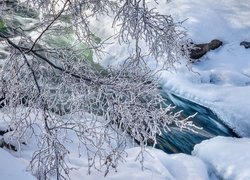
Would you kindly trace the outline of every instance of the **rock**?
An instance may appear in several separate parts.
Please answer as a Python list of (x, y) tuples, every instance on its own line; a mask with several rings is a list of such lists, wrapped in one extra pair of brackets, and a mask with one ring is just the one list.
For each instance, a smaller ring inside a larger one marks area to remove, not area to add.
[(0, 130), (0, 136), (2, 136), (8, 131), (3, 130)]
[(4, 137), (5, 134), (11, 131), (12, 130), (7, 129), (5, 130), (1, 129), (3, 130), (0, 130), (0, 148), (6, 148), (10, 150), (17, 151), (17, 148), (13, 145), (9, 143), (5, 142)]
[(0, 128), (0, 136), (2, 136), (7, 133), (13, 130), (11, 129), (5, 128), (1, 127), (3, 128)]
[(213, 40), (209, 43), (208, 43), (210, 50), (214, 50), (220, 47), (221, 45), (222, 47), (223, 42), (219, 40), (215, 39), (216, 40)]
[(215, 39), (208, 43), (200, 44), (193, 44), (193, 48), (190, 50), (190, 54), (189, 55), (191, 59), (198, 59), (200, 58), (208, 52), (208, 51), (216, 49), (222, 45), (223, 43), (222, 41)]
[(240, 44), (240, 45), (245, 47), (246, 49), (250, 48), (250, 42), (244, 41), (243, 40)]
[(17, 151), (17, 149), (14, 145), (6, 143), (4, 140), (5, 139), (0, 137), (0, 148), (6, 148), (13, 151)]

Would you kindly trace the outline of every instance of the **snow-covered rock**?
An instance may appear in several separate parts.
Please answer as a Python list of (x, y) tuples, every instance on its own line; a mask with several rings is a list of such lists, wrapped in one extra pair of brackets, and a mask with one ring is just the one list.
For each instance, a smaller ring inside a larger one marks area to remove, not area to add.
[(212, 139), (203, 141), (203, 142), (195, 146), (192, 154), (197, 157), (203, 160), (207, 164), (211, 171), (215, 172), (216, 175), (222, 179), (239, 180), (250, 180), (250, 138), (239, 138), (221, 137), (217, 137)]

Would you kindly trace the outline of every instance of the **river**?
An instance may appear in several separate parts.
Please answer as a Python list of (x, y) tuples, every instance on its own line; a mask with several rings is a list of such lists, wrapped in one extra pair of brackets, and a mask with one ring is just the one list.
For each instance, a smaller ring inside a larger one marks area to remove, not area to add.
[(182, 114), (184, 118), (190, 115), (197, 113), (197, 114), (192, 120), (194, 124), (202, 128), (203, 129), (196, 129), (196, 132), (185, 130), (181, 130), (177, 127), (171, 126), (171, 132), (162, 132), (162, 134), (157, 137), (157, 143), (156, 148), (161, 149), (168, 153), (183, 153), (190, 154), (193, 149), (194, 145), (195, 145), (206, 139), (208, 139), (217, 136), (225, 136), (238, 137), (229, 127), (224, 124), (222, 120), (221, 120), (209, 109), (196, 103), (183, 98), (173, 94), (166, 92), (162, 92), (162, 95), (166, 101), (167, 104), (171, 104), (176, 106), (175, 112), (176, 111), (184, 110)]

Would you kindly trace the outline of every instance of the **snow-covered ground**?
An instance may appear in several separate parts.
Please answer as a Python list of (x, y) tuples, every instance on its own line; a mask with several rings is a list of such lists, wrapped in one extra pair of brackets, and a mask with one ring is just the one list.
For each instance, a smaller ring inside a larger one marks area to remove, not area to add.
[(217, 137), (212, 139), (203, 141), (201, 144), (196, 145), (192, 154), (197, 157), (203, 160), (207, 165), (210, 171), (215, 173), (214, 174), (222, 179), (246, 180), (250, 179), (250, 169), (249, 171), (250, 163), (250, 138), (235, 138)]
[(71, 176), (73, 180), (87, 179), (98, 180), (96, 179), (119, 180), (128, 180), (126, 179), (135, 180), (141, 179), (150, 180), (172, 180), (176, 179), (181, 180), (187, 180), (200, 179), (205, 180), (209, 179), (207, 167), (201, 160), (195, 157), (183, 154), (179, 154), (169, 155), (160, 150), (154, 149), (147, 149), (148, 155), (147, 153), (145, 157), (144, 168), (143, 172), (141, 169), (141, 166), (139, 162), (135, 161), (137, 156), (141, 149), (137, 147), (135, 148), (131, 148), (127, 150), (128, 156), (125, 163), (120, 165), (117, 170), (117, 172), (112, 172), (105, 177), (101, 173), (99, 174), (96, 173), (90, 176), (86, 174), (87, 168), (83, 167), (77, 171), (73, 171)]
[[(69, 131), (67, 134), (67, 139), (62, 142), (69, 152), (66, 159), (68, 167), (71, 169), (69, 175), (72, 180), (92, 179), (125, 180), (129, 179), (134, 180), (140, 179), (153, 180), (191, 180), (195, 179), (200, 180), (206, 180), (210, 179), (214, 180), (221, 179), (242, 179), (246, 180), (250, 178), (249, 164), (250, 160), (250, 138), (240, 138), (218, 137), (204, 141), (202, 143), (195, 146), (192, 155), (180, 154), (167, 154), (163, 151), (151, 148), (147, 148), (144, 155), (144, 170), (142, 171), (140, 161), (136, 160), (140, 151), (140, 147), (134, 147), (129, 142), (126, 151), (127, 154), (124, 158), (124, 162), (120, 162), (116, 172), (113, 168), (106, 177), (104, 177), (105, 171), (99, 171), (92, 169), (91, 174), (88, 176), (88, 162), (86, 154), (82, 148), (81, 157), (79, 154), (79, 143), (77, 137)], [(42, 111), (34, 109), (28, 118), (36, 125), (32, 128), (32, 132), (35, 132), (36, 136), (32, 136), (28, 135), (26, 141), (26, 145), (15, 143), (12, 138), (10, 131), (1, 136), (0, 134), (0, 141), (10, 142), (20, 148), (17, 152), (12, 151), (5, 148), (4, 149), (0, 148), (0, 179), (12, 180), (37, 179), (31, 175), (30, 168), (28, 168), (34, 152), (38, 148), (36, 140), (41, 132), (39, 126), (42, 116)], [(10, 119), (9, 110), (5, 111), (1, 108), (0, 113), (0, 130), (5, 130)], [(77, 115), (69, 117), (81, 122), (80, 116)], [(19, 112), (15, 118), (19, 118), (21, 114)], [(50, 179), (55, 179), (55, 177), (51, 177)], [(89, 117), (87, 113), (85, 117)], [(62, 118), (68, 118), (66, 116)]]
[[(183, 180), (203, 179), (205, 180), (210, 178), (207, 170), (207, 166), (199, 158), (184, 154), (175, 154), (169, 155), (160, 150), (149, 148), (148, 147), (144, 154), (144, 158), (143, 171), (140, 161), (138, 160), (138, 156), (141, 151), (141, 147), (134, 147), (129, 143), (126, 150), (126, 155), (123, 162), (120, 163), (117, 169), (117, 172), (112, 168), (105, 178), (104, 176), (105, 172), (105, 167), (102, 172), (92, 169), (90, 176), (88, 173), (88, 162), (86, 153), (83, 148), (79, 148), (79, 141), (75, 134), (69, 131), (67, 133), (67, 140), (63, 141), (62, 142), (69, 152), (66, 159), (68, 167), (71, 168), (69, 176), (72, 180), (93, 179), (93, 180), (100, 179), (126, 180), (128, 179), (135, 180), (139, 179), (152, 180), (166, 180), (164, 179), (172, 180), (176, 179)], [(33, 154), (37, 149), (37, 138), (41, 132), (39, 126), (42, 116), (42, 112), (38, 110), (33, 110), (29, 117), (32, 122), (37, 123), (31, 132), (35, 132), (36, 136), (27, 135), (29, 137), (25, 142), (28, 144), (18, 144), (11, 138), (11, 132), (7, 132), (2, 137), (0, 134), (0, 141), (4, 141), (15, 145), (19, 150), (15, 152), (5, 148), (4, 149), (0, 148), (0, 179), (7, 180), (25, 180), (36, 179), (31, 173), (29, 166)], [(8, 111), (3, 112), (1, 109), (0, 114), (0, 130), (6, 130), (6, 124), (9, 120)], [(80, 121), (79, 116), (73, 116), (70, 118), (74, 118)], [(57, 178), (52, 176), (51, 179), (55, 179)], [(15, 117), (19, 119), (19, 115)], [(108, 151), (108, 147), (103, 147), (107, 149)]]
[(0, 163), (1, 161), (0, 170), (0, 178), (4, 180), (16, 180), (20, 179), (25, 180), (31, 180), (36, 179), (30, 174), (31, 173), (26, 171), (26, 164), (23, 162), (24, 160), (20, 158), (16, 158), (5, 150), (1, 148), (0, 149)]
[[(70, 152), (68, 159), (69, 159), (68, 167), (72, 168), (69, 175), (72, 180), (80, 180), (84, 179), (93, 180), (101, 179), (114, 180), (125, 180), (129, 179), (134, 180), (140, 179), (151, 180), (206, 180), (210, 179), (215, 180), (219, 179), (248, 180), (250, 177), (249, 165), (250, 159), (250, 138), (235, 138), (217, 137), (212, 139), (204, 141), (200, 144), (196, 145), (191, 155), (181, 154), (173, 154), (169, 155), (160, 150), (148, 148), (145, 155), (144, 170), (142, 171), (140, 163), (136, 159), (140, 151), (140, 147), (129, 148), (126, 150), (127, 156), (124, 163), (120, 164), (117, 169), (117, 172), (112, 171), (104, 178), (104, 172), (94, 171), (89, 175), (87, 174), (88, 170), (86, 157), (78, 157), (77, 142), (69, 143), (67, 147)], [(25, 180), (36, 179), (27, 169), (32, 154), (35, 149), (31, 149), (36, 145), (29, 144), (28, 146), (23, 146), (21, 152), (8, 152), (8, 150), (0, 149), (0, 177), (4, 180)]]

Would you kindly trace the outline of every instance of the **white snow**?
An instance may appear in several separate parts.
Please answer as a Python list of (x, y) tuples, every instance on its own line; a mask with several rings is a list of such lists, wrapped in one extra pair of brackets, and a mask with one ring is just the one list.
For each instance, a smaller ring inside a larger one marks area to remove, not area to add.
[(5, 150), (1, 148), (0, 149), (0, 163), (1, 161), (0, 168), (0, 179), (5, 180), (35, 180), (36, 178), (29, 173), (31, 172), (27, 172), (26, 169), (27, 168), (25, 163), (22, 162), (22, 159), (18, 158), (16, 158)]
[(104, 178), (102, 174), (95, 174), (90, 176), (86, 175), (86, 168), (82, 168), (77, 171), (73, 171), (71, 176), (73, 180), (88, 179), (105, 179), (112, 180), (110, 179), (117, 180), (128, 180), (126, 179), (135, 180), (139, 179), (152, 180), (167, 180), (187, 180), (200, 179), (205, 180), (209, 178), (208, 175), (206, 165), (200, 160), (198, 158), (183, 154), (169, 155), (160, 150), (154, 149), (147, 149), (148, 154), (145, 154), (144, 170), (142, 172), (140, 163), (137, 161), (135, 161), (138, 154), (141, 148), (131, 148), (127, 150), (128, 156), (125, 163), (120, 165), (117, 172), (112, 172)]
[(196, 145), (192, 154), (201, 159), (207, 164), (212, 171), (214, 171), (216, 175), (222, 179), (227, 179), (248, 180), (250, 177), (250, 138), (235, 138), (217, 137), (212, 139), (204, 141), (200, 144)]
[[(70, 178), (76, 180), (87, 179), (94, 180), (98, 179), (117, 180), (125, 180), (129, 179), (134, 180), (140, 179), (151, 180), (191, 180), (196, 179), (200, 180), (217, 179), (237, 179), (246, 180), (250, 178), (250, 173), (249, 169), (250, 165), (250, 138), (245, 138), (216, 137), (209, 140), (206, 140), (195, 146), (192, 155), (180, 154), (167, 154), (160, 150), (148, 148), (144, 156), (144, 170), (141, 169), (141, 164), (136, 159), (140, 151), (140, 147), (128, 148), (126, 151), (127, 155), (124, 162), (119, 165), (116, 172), (113, 170), (104, 178), (104, 172), (92, 171), (90, 175), (87, 174), (88, 170), (87, 163), (86, 156), (78, 157), (78, 142), (74, 141), (70, 143), (65, 144), (70, 152), (68, 159), (69, 167), (73, 169), (70, 173)], [(26, 171), (29, 162), (36, 146), (35, 144), (29, 144), (21, 147), (22, 151), (16, 152), (7, 152), (7, 150), (0, 148), (0, 174), (2, 179), (14, 180), (25, 179), (37, 179), (30, 174), (31, 173)], [(50, 178), (55, 180), (55, 177)]]
[[(77, 141), (65, 144), (70, 152), (68, 159), (69, 167), (73, 169), (70, 173), (70, 178), (76, 180), (88, 179), (91, 180), (101, 179), (114, 180), (125, 180), (129, 179), (134, 180), (140, 179), (151, 180), (191, 180), (195, 179), (199, 180), (218, 179), (237, 179), (246, 180), (250, 178), (250, 173), (249, 169), (250, 165), (250, 138), (245, 138), (216, 137), (209, 140), (206, 140), (195, 146), (192, 155), (180, 154), (167, 154), (160, 150), (148, 148), (144, 156), (144, 170), (141, 169), (141, 164), (136, 159), (140, 151), (140, 147), (128, 148), (126, 151), (127, 155), (124, 162), (119, 165), (116, 172), (113, 170), (104, 178), (104, 172), (92, 171), (90, 175), (87, 174), (88, 170), (87, 164), (87, 160), (85, 156), (79, 157), (78, 154)], [(26, 170), (36, 145), (32, 144), (29, 144), (21, 147), (22, 151), (16, 152), (11, 152), (0, 148), (0, 173), (1, 179), (16, 180), (37, 179)], [(55, 180), (55, 177), (50, 178)]]

